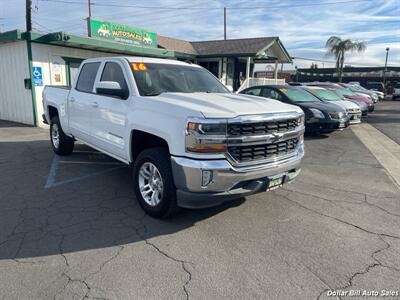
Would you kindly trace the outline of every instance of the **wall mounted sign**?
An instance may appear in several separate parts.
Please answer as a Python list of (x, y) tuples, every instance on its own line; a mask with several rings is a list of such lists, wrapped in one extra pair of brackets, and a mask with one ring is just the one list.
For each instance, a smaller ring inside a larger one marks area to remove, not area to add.
[(32, 77), (34, 85), (35, 86), (43, 86), (43, 80), (42, 67), (36, 66), (32, 66)]
[(96, 37), (105, 39), (124, 43), (134, 45), (139, 45), (151, 47), (157, 47), (157, 34), (152, 32), (147, 31), (142, 29), (110, 22), (96, 20), (94, 19), (89, 19), (88, 23), (90, 35), (92, 37)]

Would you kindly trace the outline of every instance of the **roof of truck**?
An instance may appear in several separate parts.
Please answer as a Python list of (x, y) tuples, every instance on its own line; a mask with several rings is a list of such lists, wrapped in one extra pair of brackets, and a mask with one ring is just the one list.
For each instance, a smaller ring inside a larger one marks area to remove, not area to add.
[(131, 63), (150, 63), (165, 64), (169, 64), (186, 66), (190, 66), (198, 68), (202, 68), (199, 65), (195, 64), (193, 64), (172, 59), (154, 58), (150, 57), (134, 56), (111, 56), (109, 57), (103, 57), (89, 58), (84, 61), (89, 62), (98, 62), (100, 61), (117, 59), (121, 60), (126, 60)]
[(184, 65), (189, 66), (199, 67), (198, 65), (180, 61), (178, 60), (171, 59), (153, 58), (149, 57), (129, 56), (125, 56), (124, 58), (128, 60), (128, 61), (132, 63), (136, 62), (155, 63), (163, 64), (167, 64)]

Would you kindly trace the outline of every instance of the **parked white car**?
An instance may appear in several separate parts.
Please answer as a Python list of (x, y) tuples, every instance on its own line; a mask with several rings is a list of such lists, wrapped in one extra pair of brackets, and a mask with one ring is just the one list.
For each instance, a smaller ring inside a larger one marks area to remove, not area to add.
[(301, 161), (304, 154), (303, 136), (304, 130), (304, 114), (300, 108), (274, 100), (250, 96), (232, 94), (208, 71), (199, 66), (173, 60), (137, 57), (90, 58), (82, 63), (76, 81), (71, 89), (52, 86), (46, 86), (44, 90), (44, 120), (50, 124), (50, 137), (54, 152), (59, 155), (67, 155), (72, 153), (76, 139), (127, 164), (133, 164), (133, 185), (137, 200), (147, 213), (157, 218), (173, 214), (178, 206), (191, 208), (213, 206), (228, 200), (277, 188), (290, 181), (299, 174)]
[(356, 124), (361, 122), (362, 112), (359, 106), (353, 102), (346, 100), (342, 100), (341, 97), (334, 92), (329, 90), (322, 87), (312, 86), (301, 86), (301, 88), (304, 88), (323, 101), (328, 101), (336, 104), (344, 108), (349, 116), (350, 124)]

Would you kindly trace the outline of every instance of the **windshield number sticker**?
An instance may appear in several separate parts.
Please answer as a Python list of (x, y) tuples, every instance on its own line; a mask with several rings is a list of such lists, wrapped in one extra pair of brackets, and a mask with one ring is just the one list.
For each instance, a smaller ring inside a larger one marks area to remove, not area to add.
[(146, 72), (147, 70), (147, 66), (143, 63), (134, 63), (130, 64), (132, 65), (134, 71), (141, 71)]
[(279, 90), (284, 93), (287, 92), (287, 89), (283, 88), (280, 88)]

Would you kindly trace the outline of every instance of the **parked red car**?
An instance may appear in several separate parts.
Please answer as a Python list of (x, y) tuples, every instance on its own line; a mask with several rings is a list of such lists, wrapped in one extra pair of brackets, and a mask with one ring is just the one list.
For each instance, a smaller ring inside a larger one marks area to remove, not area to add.
[(360, 103), (361, 102), (367, 105), (368, 109), (369, 113), (370, 112), (374, 111), (374, 103), (369, 97), (356, 94), (349, 89), (341, 86), (339, 84), (327, 82), (310, 82), (312, 83), (307, 83), (306, 85), (323, 87), (334, 91), (338, 94), (344, 98)]

